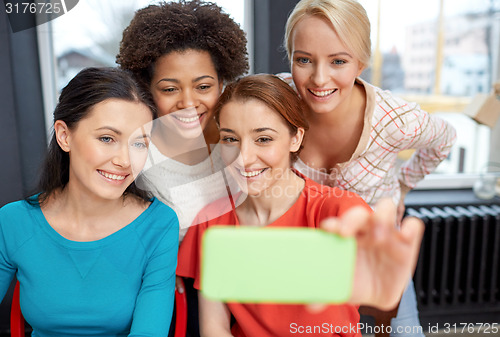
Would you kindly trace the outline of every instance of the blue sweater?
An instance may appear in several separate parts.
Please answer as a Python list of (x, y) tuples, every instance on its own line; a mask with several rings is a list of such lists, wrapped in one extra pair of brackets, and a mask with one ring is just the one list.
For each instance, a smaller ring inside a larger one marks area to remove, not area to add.
[(87, 242), (79, 242), (66, 239), (56, 232), (47, 222), (39, 206), (20, 201), (8, 204), (0, 209), (0, 296), (4, 296), (15, 274), (20, 282), (20, 304), (25, 319), (33, 328), (33, 336), (152, 336), (156, 337), (167, 336), (173, 311), (176, 260), (178, 244), (178, 220), (174, 211), (154, 198), (152, 203), (139, 217), (122, 229), (100, 240)]

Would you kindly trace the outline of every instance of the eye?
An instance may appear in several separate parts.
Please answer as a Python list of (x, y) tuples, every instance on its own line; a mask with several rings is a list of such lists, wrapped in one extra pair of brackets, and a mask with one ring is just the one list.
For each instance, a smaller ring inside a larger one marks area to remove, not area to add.
[(260, 137), (255, 141), (258, 143), (265, 144), (271, 142), (273, 139), (269, 137)]
[(168, 87), (166, 88), (162, 88), (161, 91), (167, 93), (171, 93), (177, 90), (175, 89), (177, 88), (172, 87)]
[(229, 136), (221, 136), (221, 142), (224, 143), (233, 143), (238, 141), (235, 137)]
[(113, 140), (113, 138), (109, 136), (102, 136), (98, 138), (101, 142), (106, 143), (111, 143)]
[(208, 84), (201, 84), (203, 85), (199, 85), (198, 87), (201, 91), (205, 91), (210, 89), (212, 86)]
[(146, 149), (148, 148), (148, 144), (144, 141), (137, 141), (133, 143), (132, 146), (133, 147), (140, 150)]
[(332, 64), (337, 65), (342, 65), (346, 63), (346, 61), (342, 59), (336, 59), (332, 61)]
[(297, 57), (296, 60), (297, 63), (301, 64), (305, 64), (310, 63), (310, 59), (305, 57)]

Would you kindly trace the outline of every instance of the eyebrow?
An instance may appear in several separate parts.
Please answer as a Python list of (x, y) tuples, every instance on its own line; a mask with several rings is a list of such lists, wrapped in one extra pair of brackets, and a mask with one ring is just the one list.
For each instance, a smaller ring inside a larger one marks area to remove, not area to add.
[[(252, 129), (252, 132), (257, 133), (259, 133), (267, 131), (271, 131), (275, 133), (279, 133), (276, 130), (269, 127), (261, 127), (263, 128)], [(231, 129), (227, 128), (222, 128), (220, 129), (221, 133), (222, 131), (230, 133), (235, 133), (235, 131)]]
[[(336, 53), (328, 55), (328, 57), (334, 57), (343, 55), (347, 56), (351, 58), (353, 58), (352, 55), (346, 52), (338, 52), (340, 53)], [(304, 51), (298, 50), (297, 50), (293, 52), (293, 54), (297, 53), (301, 53), (310, 56), (312, 56), (312, 54)]]
[[(110, 126), (104, 126), (97, 129), (96, 130), (96, 131), (107, 130), (111, 131), (117, 134), (118, 135), (122, 135), (122, 132), (115, 128)], [(152, 137), (147, 133), (143, 131), (144, 133), (141, 135), (136, 136), (135, 139), (144, 138), (148, 138)], [(143, 129), (142, 127), (141, 129)]]
[(123, 134), (122, 133), (122, 132), (115, 128), (110, 126), (104, 126), (102, 127), (101, 127), (97, 129), (96, 130), (96, 131), (105, 130), (109, 130), (119, 135)]
[[(207, 75), (202, 75), (192, 80), (192, 83), (195, 83), (199, 81), (207, 78), (216, 80), (215, 79), (213, 76)], [(173, 78), (161, 78), (157, 83), (157, 84), (163, 81), (170, 82), (179, 83), (181, 82), (177, 79)]]

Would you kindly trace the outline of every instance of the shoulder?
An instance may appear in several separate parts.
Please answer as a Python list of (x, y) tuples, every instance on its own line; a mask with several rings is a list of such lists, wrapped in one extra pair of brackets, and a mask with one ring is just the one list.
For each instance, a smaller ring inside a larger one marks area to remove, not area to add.
[(134, 234), (129, 238), (140, 243), (144, 250), (144, 254), (148, 256), (154, 256), (157, 252), (160, 253), (167, 251), (175, 252), (177, 250), (179, 237), (179, 226), (178, 219), (174, 211), (168, 206), (162, 203), (158, 199), (153, 198), (151, 203), (147, 209), (135, 220), (135, 224), (132, 228)]
[(375, 94), (375, 99), (374, 110), (372, 120), (372, 130), (379, 134), (383, 134), (399, 140), (411, 137), (415, 134), (420, 132), (421, 126), (427, 124), (430, 120), (430, 116), (426, 111), (422, 110), (419, 104), (415, 102), (408, 101), (388, 91), (373, 86)]
[(10, 247), (17, 247), (30, 238), (31, 238), (36, 231), (36, 220), (40, 215), (37, 214), (40, 210), (39, 206), (35, 199), (31, 199), (35, 202), (32, 204), (25, 200), (21, 200), (4, 205), (0, 210), (0, 234), (4, 239), (6, 244)]
[(322, 185), (315, 182), (308, 178), (306, 178), (306, 185), (303, 192), (303, 197), (306, 201), (308, 212), (311, 214), (316, 214), (320, 219), (331, 216), (339, 216), (349, 209), (358, 206), (369, 208), (365, 201), (356, 193), (338, 188)]
[(39, 205), (34, 197), (30, 197), (30, 200), (34, 202), (32, 204), (26, 200), (22, 200), (14, 202), (7, 204), (0, 208), (0, 222), (12, 220), (18, 221), (23, 218), (28, 217), (35, 211), (39, 209)]
[(419, 105), (415, 102), (411, 102), (404, 99), (394, 94), (390, 91), (381, 89), (377, 87), (373, 87), (375, 92), (376, 107), (377, 113), (386, 115), (389, 114), (395, 116), (406, 116), (416, 112), (419, 113), (422, 111)]
[(153, 198), (148, 208), (142, 212), (136, 220), (136, 224), (135, 229), (140, 237), (144, 240), (157, 240), (166, 235), (178, 237), (179, 225), (178, 218), (173, 209), (160, 201), (156, 198)]
[[(210, 226), (214, 224), (229, 224), (234, 222), (234, 202), (232, 198), (226, 196), (220, 198), (204, 207), (200, 210), (194, 220), (192, 225), (202, 225), (202, 227), (206, 227)], [(237, 195), (233, 198), (237, 199)]]
[(173, 209), (155, 197), (153, 197), (149, 206), (142, 214), (147, 214), (150, 221), (158, 221), (164, 224), (165, 227), (168, 227), (178, 225), (178, 220), (177, 215)]

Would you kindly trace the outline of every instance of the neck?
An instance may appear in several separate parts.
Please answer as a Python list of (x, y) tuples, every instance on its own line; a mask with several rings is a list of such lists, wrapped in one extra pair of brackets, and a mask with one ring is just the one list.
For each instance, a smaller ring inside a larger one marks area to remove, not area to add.
[(47, 220), (52, 227), (61, 235), (67, 239), (77, 241), (92, 241), (101, 239), (115, 232), (130, 223), (143, 211), (147, 208), (147, 203), (142, 202), (134, 196), (121, 197), (117, 199), (104, 199), (89, 195), (83, 189), (73, 188), (70, 183), (63, 189), (53, 193), (49, 198), (46, 204), (44, 204), (42, 209)]
[(74, 188), (69, 182), (65, 188), (55, 195), (57, 202), (61, 209), (66, 211), (74, 217), (76, 223), (84, 224), (86, 222), (91, 222), (95, 219), (109, 217), (110, 214), (116, 214), (122, 210), (129, 202), (131, 197), (121, 197), (117, 199), (105, 199), (86, 193), (80, 189)]
[[(299, 197), (305, 185), (305, 181), (294, 173), (290, 168), (286, 173), (274, 184), (257, 196), (248, 196), (245, 200), (237, 209), (238, 216), (242, 215), (246, 220), (246, 225), (261, 226), (265, 226), (275, 221), (293, 206)], [(277, 190), (283, 191), (278, 196), (273, 192)]]

